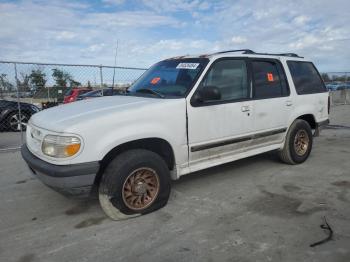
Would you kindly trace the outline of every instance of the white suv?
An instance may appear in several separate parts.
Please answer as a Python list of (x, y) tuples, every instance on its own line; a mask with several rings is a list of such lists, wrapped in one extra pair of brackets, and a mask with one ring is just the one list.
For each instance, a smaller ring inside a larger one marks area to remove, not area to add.
[(329, 123), (329, 95), (317, 70), (311, 62), (294, 54), (268, 54), (256, 53), (250, 50), (233, 50), (206, 55), (174, 57), (157, 63), (144, 73), (124, 94), (81, 101), (48, 109), (34, 115), (28, 125), (25, 144), (22, 148), (22, 155), (35, 175), (45, 184), (63, 193), (77, 195), (89, 194), (93, 188), (97, 188), (101, 205), (106, 214), (114, 220), (151, 212), (164, 206), (169, 199), (171, 181), (189, 173), (272, 150), (277, 151), (282, 161), (292, 165), (304, 162), (310, 154), (314, 135), (318, 135), (320, 126)]

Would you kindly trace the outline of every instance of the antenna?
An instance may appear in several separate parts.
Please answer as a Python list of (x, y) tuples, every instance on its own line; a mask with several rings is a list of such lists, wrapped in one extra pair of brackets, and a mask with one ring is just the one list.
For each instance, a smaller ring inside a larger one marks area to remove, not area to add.
[(112, 88), (112, 94), (113, 96), (114, 87), (115, 73), (117, 58), (118, 45), (118, 41), (117, 39), (115, 53), (114, 66), (113, 73)]

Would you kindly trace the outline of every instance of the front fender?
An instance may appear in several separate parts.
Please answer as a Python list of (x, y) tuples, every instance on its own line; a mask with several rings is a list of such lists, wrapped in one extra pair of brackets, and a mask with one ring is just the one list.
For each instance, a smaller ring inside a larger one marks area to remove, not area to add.
[(184, 100), (173, 100), (162, 106), (156, 104), (142, 109), (129, 111), (129, 112), (107, 115), (95, 122), (93, 127), (91, 122), (85, 122), (84, 129), (80, 124), (80, 130), (85, 130), (81, 134), (84, 139), (84, 150), (81, 155), (73, 160), (79, 162), (85, 162), (101, 160), (113, 149), (118, 146), (132, 141), (149, 138), (156, 138), (164, 140), (169, 143), (173, 150), (177, 165), (185, 163), (188, 159), (186, 124), (186, 110)]

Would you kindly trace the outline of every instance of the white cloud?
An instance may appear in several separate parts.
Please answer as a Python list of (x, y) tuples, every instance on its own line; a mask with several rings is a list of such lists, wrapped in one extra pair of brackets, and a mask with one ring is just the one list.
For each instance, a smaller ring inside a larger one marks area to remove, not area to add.
[(122, 0), (102, 0), (102, 3), (104, 3), (108, 5), (120, 5), (124, 3), (126, 1)]
[(142, 28), (146, 28), (158, 26), (175, 26), (177, 27), (182, 25), (182, 23), (170, 17), (164, 16), (147, 11), (122, 11), (124, 12), (112, 13), (96, 13), (90, 14), (81, 21), (81, 24), (84, 25), (94, 26), (106, 29), (107, 28), (125, 27)]
[(77, 35), (73, 32), (69, 31), (62, 31), (58, 33), (57, 34), (56, 39), (61, 40), (70, 40), (75, 38), (76, 36)]
[(350, 17), (346, 12), (350, 7), (349, 0), (315, 0), (305, 1), (301, 0), (282, 2), (275, 0), (255, 0), (253, 5), (242, 0), (228, 1), (170, 0), (139, 0), (137, 5), (127, 8), (130, 4), (120, 0), (106, 0), (96, 7), (96, 2), (84, 2), (64, 0), (20, 0), (11, 2), (0, 2), (0, 59), (50, 62), (108, 64), (113, 64), (113, 56), (116, 40), (119, 40), (118, 64), (126, 66), (147, 66), (165, 57), (191, 53), (203, 53), (238, 48), (248, 48), (262, 52), (296, 52), (315, 61), (321, 70), (350, 70), (350, 38)]
[(86, 50), (88, 52), (97, 52), (103, 50), (103, 48), (107, 45), (104, 43), (100, 43), (98, 44), (94, 44), (89, 46)]
[[(183, 26), (183, 21), (177, 21), (176, 19), (149, 11), (126, 11), (109, 13), (97, 12), (86, 12), (87, 6), (78, 4), (73, 8), (63, 1), (57, 2), (38, 2), (24, 1), (14, 4), (0, 3), (0, 59), (5, 60), (35, 61), (42, 62), (72, 63), (113, 64), (113, 56), (116, 40), (119, 39), (121, 48), (125, 42), (135, 41), (141, 47), (150, 38), (146, 31), (160, 26), (172, 28), (178, 28)], [(128, 57), (128, 45), (126, 43), (120, 56), (119, 65), (133, 66), (137, 63), (141, 66), (148, 66), (156, 60), (157, 56), (148, 60), (137, 57)], [(142, 60), (142, 65), (138, 60)]]
[(206, 1), (194, 0), (142, 0), (143, 4), (159, 12), (169, 12), (186, 11), (191, 12), (189, 11), (203, 10), (207, 10), (211, 7), (210, 3)]
[[(209, 26), (220, 41), (220, 47), (224, 47), (231, 43), (231, 48), (235, 48), (235, 44), (241, 48), (249, 48), (261, 52), (296, 52), (303, 56), (314, 60), (321, 70), (350, 70), (350, 51), (348, 48), (350, 41), (349, 37), (350, 33), (350, 19), (345, 10), (350, 9), (350, 2), (346, 0), (335, 0), (331, 1), (321, 0), (316, 0), (304, 1), (300, 0), (284, 2), (276, 0), (258, 0), (254, 1), (254, 8), (242, 0), (236, 1), (226, 1), (216, 6), (215, 10), (212, 14), (203, 16), (196, 16), (196, 20), (199, 20), (198, 24)], [(230, 41), (232, 37), (232, 31), (239, 36), (250, 36), (245, 43), (238, 43), (240, 39), (232, 39), (235, 41)]]
[(311, 20), (310, 17), (304, 15), (300, 15), (296, 17), (293, 20), (294, 23), (299, 26), (303, 26), (304, 25)]
[(240, 36), (235, 36), (231, 38), (231, 42), (234, 44), (242, 44), (247, 42), (247, 38)]

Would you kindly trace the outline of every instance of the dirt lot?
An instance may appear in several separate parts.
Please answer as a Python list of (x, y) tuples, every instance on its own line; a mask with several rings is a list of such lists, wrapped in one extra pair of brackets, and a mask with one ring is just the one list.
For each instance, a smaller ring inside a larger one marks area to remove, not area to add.
[[(83, 202), (66, 198), (54, 192), (29, 175), (27, 169), (18, 152), (0, 153), (0, 261), (15, 261), (19, 262), (48, 261), (183, 261), (316, 261), (350, 261), (350, 129), (343, 126), (350, 126), (350, 106), (339, 106), (333, 108), (331, 121), (334, 126), (324, 130), (315, 141), (312, 154), (306, 163), (296, 166), (289, 166), (281, 163), (271, 154), (261, 155), (190, 175), (174, 182), (171, 198), (167, 206), (155, 213), (125, 221), (113, 222), (105, 217), (96, 200)], [(326, 233), (320, 228), (324, 215), (334, 231), (333, 240), (312, 249), (309, 245), (326, 237)]]

